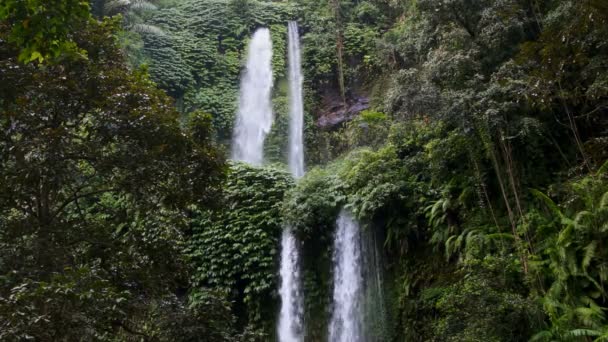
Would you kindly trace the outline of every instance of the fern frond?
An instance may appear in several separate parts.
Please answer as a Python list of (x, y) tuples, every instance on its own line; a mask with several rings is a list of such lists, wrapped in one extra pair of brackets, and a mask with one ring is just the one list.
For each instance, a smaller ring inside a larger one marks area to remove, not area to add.
[(599, 168), (596, 174), (598, 176), (605, 174), (603, 173), (608, 173), (608, 160), (606, 160), (603, 165)]
[(608, 192), (606, 192), (602, 197), (600, 203), (600, 208), (608, 208)]
[(560, 231), (558, 235), (557, 244), (560, 246), (568, 246), (571, 242), (572, 234), (574, 229), (574, 225), (567, 225), (565, 228)]
[[(584, 325), (593, 327), (597, 327), (601, 326), (601, 323), (604, 317), (600, 309), (583, 307), (579, 307), (574, 310), (578, 318)], [(600, 336), (599, 335), (594, 336)]]
[(531, 342), (542, 341), (548, 341), (552, 340), (553, 336), (553, 334), (552, 332), (548, 330), (544, 330), (544, 331), (539, 332), (532, 336), (529, 341)]
[(592, 213), (588, 211), (584, 210), (577, 213), (574, 219), (575, 226), (579, 229), (584, 228), (589, 221), (589, 219), (593, 217)]
[(478, 235), (476, 231), (475, 230), (471, 230), (466, 236), (466, 238), (464, 239), (466, 246), (472, 245), (474, 241), (478, 238)]
[(457, 248), (456, 247), (454, 241), (459, 237), (456, 235), (452, 235), (454, 236), (449, 237), (447, 241), (445, 243), (446, 254), (446, 258), (449, 259), (453, 254)]
[(595, 336), (600, 336), (601, 332), (596, 330), (588, 329), (575, 329), (570, 331), (565, 334), (565, 337), (576, 337)]
[(448, 210), (451, 204), (450, 200), (448, 199), (444, 199), (442, 205), (442, 209), (445, 213)]
[(592, 260), (595, 256), (595, 252), (597, 247), (597, 241), (592, 241), (591, 243), (587, 245), (584, 249), (584, 254), (581, 266), (584, 272), (587, 272), (587, 269), (590, 265)]
[(561, 218), (565, 217), (555, 202), (552, 200), (546, 195), (540, 191), (535, 189), (530, 189), (531, 192), (534, 196), (543, 201), (552, 212)]
[(608, 333), (605, 333), (599, 337), (598, 338), (593, 341), (595, 342), (608, 342)]
[(442, 200), (438, 200), (433, 206), (431, 212), (431, 216), (435, 217), (438, 211), (442, 206)]

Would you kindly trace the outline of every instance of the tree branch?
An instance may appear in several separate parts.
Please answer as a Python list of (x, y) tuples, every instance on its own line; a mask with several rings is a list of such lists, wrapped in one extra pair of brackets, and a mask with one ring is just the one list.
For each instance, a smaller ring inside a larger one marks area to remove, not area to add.
[(119, 191), (118, 189), (114, 188), (109, 188), (111, 189), (106, 189), (95, 191), (90, 192), (83, 194), (77, 195), (77, 193), (76, 193), (62, 204), (61, 204), (57, 210), (52, 216), (50, 220), (51, 222), (70, 204), (74, 202), (79, 199), (91, 196), (108, 192), (115, 192)]

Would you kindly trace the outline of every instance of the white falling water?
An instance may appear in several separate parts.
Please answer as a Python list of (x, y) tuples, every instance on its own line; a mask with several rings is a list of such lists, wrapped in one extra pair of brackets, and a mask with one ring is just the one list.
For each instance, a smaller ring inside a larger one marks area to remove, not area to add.
[(271, 101), (271, 95), (273, 80), (271, 64), (272, 56), (272, 45), (269, 28), (260, 28), (254, 34), (249, 44), (246, 68), (242, 77), (239, 101), (239, 105), (233, 137), (232, 159), (249, 163), (253, 165), (260, 165), (264, 162), (263, 155), (264, 141), (272, 126), (273, 120)]
[(299, 256), (295, 237), (291, 229), (288, 228), (283, 230), (282, 239), (281, 263), (280, 270), (281, 281), (280, 294), (282, 303), (281, 308), (278, 326), (279, 341), (284, 342), (299, 342), (303, 340), (303, 326), (302, 322), (303, 312), (303, 302), (300, 287)]
[(293, 21), (289, 22), (288, 35), (289, 33), (288, 45), (289, 71), (290, 97), (290, 123), (289, 146), (289, 167), (294, 177), (299, 178), (303, 176), (305, 171), (304, 162), (303, 128), (304, 124), (303, 95), (303, 87), (302, 89), (303, 80), (301, 66), (301, 53), (299, 36), (297, 23)]
[(383, 239), (379, 232), (369, 227), (370, 228), (361, 230), (361, 238), (363, 269), (363, 310), (365, 313), (362, 319), (364, 323), (364, 336), (363, 340), (367, 342), (382, 342), (391, 340), (389, 333), (390, 330), (388, 313), (384, 293), (383, 261), (382, 248), (382, 243)]
[[(279, 342), (298, 342), (303, 341), (303, 301), (301, 287), (299, 256), (296, 239), (292, 229), (285, 228), (282, 235), (281, 263), (280, 270), (281, 284), (280, 288), (281, 306), (278, 328)], [(304, 152), (302, 135), (303, 123), (302, 82), (300, 54), (300, 47), (297, 23), (290, 21), (289, 26), (288, 53), (289, 65), (290, 99), (290, 119), (289, 152), (289, 163), (290, 171), (296, 179), (304, 176)]]
[(334, 240), (333, 260), (334, 270), (333, 309), (329, 332), (329, 342), (362, 342), (364, 334), (362, 321), (363, 313), (362, 305), (363, 289), (362, 259), (361, 246), (361, 237), (359, 225), (348, 212), (342, 210), (337, 221), (337, 229)]

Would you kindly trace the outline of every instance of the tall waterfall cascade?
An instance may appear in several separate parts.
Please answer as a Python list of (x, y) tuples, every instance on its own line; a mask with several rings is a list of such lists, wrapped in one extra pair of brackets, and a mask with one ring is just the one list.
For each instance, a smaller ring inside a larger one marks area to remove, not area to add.
[(342, 210), (337, 221), (337, 228), (335, 235), (333, 249), (333, 272), (334, 276), (333, 297), (333, 310), (329, 330), (329, 342), (363, 342), (364, 333), (363, 328), (363, 284), (361, 238), (359, 225), (348, 211)]
[[(300, 259), (296, 238), (290, 226), (283, 230), (281, 245), (281, 264), (280, 269), (281, 285), (279, 290), (281, 298), (281, 307), (277, 330), (280, 342), (303, 342), (303, 320), (304, 308), (301, 288)], [(301, 57), (298, 27), (296, 22), (290, 22), (288, 29), (289, 89), (290, 93), (289, 101), (290, 115), (289, 148), (289, 168), (294, 178), (298, 179), (304, 175), (303, 116)]]
[(247, 61), (245, 70), (242, 76), (239, 100), (239, 105), (233, 137), (232, 160), (243, 161), (253, 165), (261, 165), (264, 160), (264, 142), (267, 135), (270, 131), (273, 123), (273, 117), (271, 99), (271, 95), (273, 84), (273, 78), (271, 62), (273, 53), (270, 32), (269, 28), (260, 28), (254, 34), (249, 44)]
[(289, 102), (290, 114), (289, 155), (289, 168), (295, 178), (300, 178), (305, 174), (304, 158), (303, 130), (304, 126), (303, 89), (303, 79), (301, 65), (301, 49), (297, 23), (293, 21), (289, 23), (288, 34), (289, 34), (288, 43), (289, 77), (290, 100)]

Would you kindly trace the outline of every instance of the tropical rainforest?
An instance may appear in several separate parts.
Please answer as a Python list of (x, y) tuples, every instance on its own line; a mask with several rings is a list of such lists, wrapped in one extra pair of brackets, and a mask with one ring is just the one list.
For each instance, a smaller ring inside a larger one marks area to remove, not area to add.
[[(275, 341), (279, 307), (279, 261), (282, 227), (291, 226), (300, 243), (306, 341), (326, 341), (331, 305), (332, 240), (338, 215), (343, 207), (379, 242), (385, 320), (373, 328), (376, 341), (608, 341), (608, 1), (597, 0), (0, 0), (0, 341)], [(251, 34), (261, 26), (271, 30), (274, 123), (264, 145), (266, 164), (261, 167), (230, 161), (230, 144), (237, 111), (240, 79)], [(297, 21), (301, 36), (304, 85), (306, 175), (297, 181), (287, 172), (288, 114), (287, 21)]]

